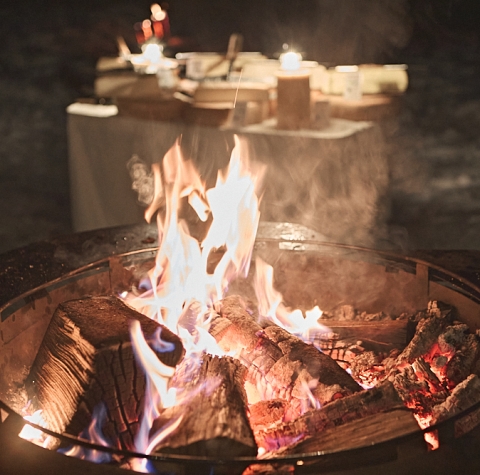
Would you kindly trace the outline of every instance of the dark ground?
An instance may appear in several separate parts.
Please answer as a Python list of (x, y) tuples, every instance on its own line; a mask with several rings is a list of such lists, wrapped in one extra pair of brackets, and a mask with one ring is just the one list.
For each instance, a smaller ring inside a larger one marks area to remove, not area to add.
[[(231, 32), (240, 30), (246, 38), (245, 49), (272, 54), (285, 36), (300, 45), (310, 40), (307, 59), (333, 63), (364, 62), (406, 62), (409, 68), (410, 83), (399, 120), (384, 124), (391, 172), (391, 209), (389, 246), (413, 249), (480, 249), (480, 53), (480, 39), (477, 31), (480, 9), (478, 0), (372, 1), (355, 2), (324, 0), (297, 2), (246, 1), (242, 3), (219, 1), (171, 0), (172, 32), (179, 37), (185, 49), (222, 50)], [(122, 0), (72, 2), (51, 0), (39, 3), (23, 0), (0, 8), (0, 118), (0, 253), (52, 236), (72, 233), (69, 206), (68, 164), (65, 107), (79, 97), (91, 96), (93, 90), (94, 68), (97, 57), (116, 54), (115, 36), (119, 33), (132, 42), (133, 23), (148, 17), (150, 2)], [(312, 7), (311, 13), (304, 11), (305, 4)]]

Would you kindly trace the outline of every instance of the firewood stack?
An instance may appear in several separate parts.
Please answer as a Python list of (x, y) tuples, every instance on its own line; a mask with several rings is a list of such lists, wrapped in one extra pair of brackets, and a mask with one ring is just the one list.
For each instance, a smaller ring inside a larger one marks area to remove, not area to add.
[[(25, 385), (35, 407), (42, 408), (49, 429), (77, 434), (89, 424), (93, 410), (98, 403), (105, 402), (107, 409), (107, 420), (102, 429), (105, 436), (117, 447), (131, 449), (142, 407), (145, 379), (135, 362), (129, 336), (129, 320), (138, 319), (147, 338), (160, 330), (162, 340), (170, 343), (171, 351), (156, 354), (163, 363), (177, 369), (169, 385), (177, 389), (177, 404), (160, 410), (151, 430), (152, 435), (177, 420), (178, 426), (168, 437), (159, 439), (154, 452), (226, 458), (245, 456), (254, 457), (258, 452), (269, 458), (278, 455), (354, 448), (418, 431), (418, 420), (429, 424), (442, 421), (480, 401), (480, 347), (478, 335), (471, 333), (465, 325), (455, 321), (452, 309), (438, 302), (430, 302), (427, 309), (401, 321), (359, 321), (352, 311), (341, 313), (356, 323), (348, 327), (344, 320), (329, 320), (328, 324), (341, 332), (345, 327), (347, 338), (355, 343), (349, 359), (335, 359), (272, 323), (260, 324), (241, 296), (230, 296), (217, 303), (209, 332), (228, 356), (221, 357), (204, 354), (196, 363), (184, 357), (182, 342), (172, 332), (128, 307), (115, 297), (88, 297), (63, 303), (56, 310)], [(395, 328), (401, 336), (393, 347), (387, 345), (385, 353), (363, 348), (359, 335), (368, 339), (368, 327), (375, 335), (372, 348), (382, 348), (382, 334), (387, 342)], [(463, 434), (479, 423), (480, 413), (477, 409), (456, 425), (457, 434)], [(400, 348), (400, 340), (406, 336), (407, 323), (415, 328), (412, 338)], [(370, 385), (367, 391), (358, 383)]]

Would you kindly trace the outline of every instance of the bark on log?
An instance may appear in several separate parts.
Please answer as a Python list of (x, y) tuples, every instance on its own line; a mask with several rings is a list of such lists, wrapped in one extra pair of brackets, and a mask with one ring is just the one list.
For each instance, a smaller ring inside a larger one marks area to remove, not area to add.
[(367, 416), (397, 409), (406, 409), (393, 386), (388, 380), (375, 387), (369, 390), (356, 393), (334, 401), (320, 409), (310, 411), (294, 421), (278, 424), (274, 427), (266, 430), (255, 431), (255, 437), (258, 445), (268, 451), (277, 450), (324, 431)]
[(138, 320), (147, 339), (160, 329), (162, 340), (171, 344), (171, 351), (156, 354), (165, 365), (175, 366), (183, 356), (184, 350), (180, 339), (168, 329), (127, 306), (115, 296), (101, 297), (87, 297), (62, 303), (55, 311), (26, 382), (27, 393), (34, 407), (43, 410), (43, 416), (49, 428), (60, 433), (65, 431), (76, 436), (90, 423), (92, 412), (96, 405), (103, 401), (107, 410), (107, 420), (103, 427), (103, 433), (114, 445), (124, 449), (133, 448), (132, 439), (138, 428), (138, 416), (143, 406), (145, 377), (136, 365), (130, 341), (129, 325), (131, 320)]
[[(361, 390), (360, 386), (341, 368), (331, 358), (317, 350), (313, 345), (306, 344), (298, 338), (276, 326), (271, 326), (264, 329), (257, 323), (247, 311), (240, 297), (232, 296), (221, 301), (217, 308), (220, 316), (212, 321), (210, 332), (225, 352), (235, 351), (236, 357), (244, 362), (248, 368), (247, 377), (248, 388), (253, 388), (259, 393), (254, 395), (254, 390), (248, 390), (250, 405), (264, 399), (283, 399), (289, 401), (296, 399), (297, 406), (309, 399), (305, 385), (310, 388), (319, 402), (324, 405), (335, 399)], [(302, 409), (294, 407), (293, 413)]]
[(154, 452), (201, 456), (222, 457), (256, 456), (257, 446), (248, 420), (246, 395), (243, 387), (246, 369), (239, 361), (229, 357), (218, 357), (205, 354), (200, 367), (186, 379), (183, 365), (179, 366), (172, 382), (172, 386), (182, 388), (180, 396), (184, 403), (164, 410), (153, 425), (152, 433), (162, 427), (166, 422), (182, 418), (177, 429), (156, 447)]

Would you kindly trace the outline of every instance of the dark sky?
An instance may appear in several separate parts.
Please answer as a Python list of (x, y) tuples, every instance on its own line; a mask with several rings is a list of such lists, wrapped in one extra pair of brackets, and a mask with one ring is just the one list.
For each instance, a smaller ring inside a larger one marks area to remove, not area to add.
[(398, 56), (401, 51), (408, 49), (418, 54), (433, 54), (440, 49), (459, 49), (471, 54), (479, 51), (480, 0), (293, 0), (245, 0), (241, 1), (215, 0), (170, 0), (170, 11), (173, 33), (193, 38), (201, 50), (218, 50), (226, 45), (231, 32), (241, 32), (245, 39), (245, 50), (258, 51), (271, 55), (280, 50), (283, 43), (288, 43), (306, 53), (307, 58), (323, 62), (343, 63), (354, 62), (386, 62)]
[[(403, 52), (427, 55), (453, 50), (479, 56), (480, 0), (240, 0), (168, 0), (172, 33), (185, 41), (176, 48), (209, 51), (221, 51), (226, 49), (230, 33), (241, 33), (244, 37), (244, 50), (260, 51), (272, 57), (286, 43), (305, 53), (306, 58), (326, 63), (386, 62), (401, 59)], [(115, 49), (115, 35), (120, 34), (134, 44), (133, 23), (149, 17), (151, 0), (44, 0), (40, 2), (33, 0), (22, 0), (10, 3), (7, 8), (17, 12), (17, 24), (4, 25), (0, 35), (7, 35), (10, 28), (28, 34), (31, 27), (42, 28), (37, 23), (41, 21), (45, 30), (58, 31), (63, 29), (88, 28), (97, 32), (93, 45), (83, 45), (104, 54), (107, 47)], [(49, 15), (51, 25), (44, 24)]]

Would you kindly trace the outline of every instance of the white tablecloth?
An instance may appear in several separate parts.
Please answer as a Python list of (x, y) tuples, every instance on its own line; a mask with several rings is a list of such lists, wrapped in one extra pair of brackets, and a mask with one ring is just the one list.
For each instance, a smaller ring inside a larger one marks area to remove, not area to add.
[(105, 117), (100, 105), (97, 118), (91, 111), (86, 115), (74, 108), (68, 114), (69, 159), (73, 229), (80, 231), (142, 222), (144, 208), (138, 204), (136, 194), (131, 188), (131, 182), (126, 163), (136, 153), (145, 163), (160, 161), (179, 135), (182, 135), (182, 146), (193, 158), (208, 181), (213, 181), (217, 170), (228, 163), (234, 132), (248, 139), (252, 157), (268, 164), (266, 189), (261, 208), (263, 220), (293, 222), (305, 225), (321, 233), (329, 240), (351, 244), (374, 245), (377, 239), (383, 237), (387, 207), (388, 169), (380, 130), (371, 123), (332, 119), (330, 127), (323, 130), (279, 131), (273, 121), (236, 129), (222, 129), (187, 125), (180, 122), (165, 122), (142, 120), (120, 116)]

